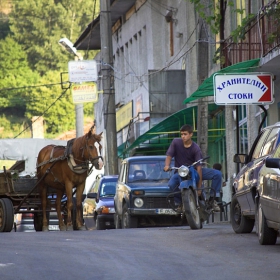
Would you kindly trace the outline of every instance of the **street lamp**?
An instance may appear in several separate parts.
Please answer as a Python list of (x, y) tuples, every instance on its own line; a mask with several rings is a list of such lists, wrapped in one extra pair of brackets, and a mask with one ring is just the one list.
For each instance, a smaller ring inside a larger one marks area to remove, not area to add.
[[(76, 124), (76, 137), (84, 136), (82, 135), (84, 134), (83, 127), (83, 119), (84, 115), (83, 110), (83, 105), (82, 103), (80, 104), (75, 104), (75, 108)], [(61, 38), (58, 43), (71, 54), (75, 56), (75, 60), (83, 60), (83, 59), (82, 55), (78, 52), (77, 51), (75, 47), (73, 47), (73, 44), (69, 39), (65, 38)]]

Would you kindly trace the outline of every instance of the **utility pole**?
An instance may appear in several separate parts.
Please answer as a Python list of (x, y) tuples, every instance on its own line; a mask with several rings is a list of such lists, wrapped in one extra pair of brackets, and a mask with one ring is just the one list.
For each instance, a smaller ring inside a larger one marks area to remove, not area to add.
[[(84, 125), (83, 127), (84, 112), (83, 103), (79, 104), (75, 104), (75, 108), (76, 122), (76, 138), (80, 137), (84, 135)], [(76, 52), (75, 59), (76, 60), (83, 60), (83, 58), (80, 53)]]
[(76, 124), (76, 138), (80, 137), (84, 135), (83, 120), (84, 115), (83, 108), (83, 104), (76, 104), (75, 107)]
[(114, 83), (113, 60), (112, 33), (111, 13), (110, 6), (110, 0), (100, 0), (100, 23), (101, 45), (101, 66), (102, 74), (103, 96), (104, 124), (106, 130), (105, 137), (106, 144), (105, 151), (105, 174), (118, 174), (118, 165), (117, 148), (116, 125), (115, 97)]

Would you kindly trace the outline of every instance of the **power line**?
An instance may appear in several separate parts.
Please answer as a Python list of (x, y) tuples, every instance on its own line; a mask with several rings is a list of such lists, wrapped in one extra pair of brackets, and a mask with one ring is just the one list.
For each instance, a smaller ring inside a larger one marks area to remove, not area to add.
[(42, 115), (37, 117), (34, 121), (31, 122), (31, 125), (28, 126), (22, 131), (17, 135), (13, 138), (17, 138), (19, 136), (25, 131), (29, 128), (31, 128), (33, 123), (34, 123), (46, 113), (51, 107), (55, 105), (58, 100), (64, 95), (69, 88), (68, 88), (66, 89), (65, 89), (63, 93), (47, 108), (42, 114)]
[[(24, 89), (32, 88), (36, 88), (46, 86), (44, 87), (49, 87), (57, 85), (61, 85), (61, 81), (60, 83), (45, 84), (30, 86), (14, 87), (8, 88), (4, 88), (0, 89), (0, 93), (2, 91), (17, 90)], [(62, 84), (69, 84), (69, 88), (70, 86), (69, 82), (62, 82)]]

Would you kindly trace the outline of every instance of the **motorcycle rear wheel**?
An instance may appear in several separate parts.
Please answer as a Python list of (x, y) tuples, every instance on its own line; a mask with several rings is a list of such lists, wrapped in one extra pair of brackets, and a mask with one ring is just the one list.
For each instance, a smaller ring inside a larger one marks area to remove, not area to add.
[(191, 189), (183, 189), (182, 192), (182, 200), (184, 208), (184, 212), (189, 225), (191, 229), (201, 229), (202, 227), (202, 223), (200, 217), (199, 210), (197, 209), (195, 195), (193, 190)]

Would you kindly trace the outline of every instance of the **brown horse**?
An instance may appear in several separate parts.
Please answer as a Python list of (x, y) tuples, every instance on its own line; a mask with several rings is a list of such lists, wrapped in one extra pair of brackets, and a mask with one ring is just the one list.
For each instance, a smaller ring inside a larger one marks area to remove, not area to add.
[(100, 143), (102, 134), (96, 135), (94, 125), (84, 136), (70, 140), (67, 144), (67, 147), (61, 146), (48, 145), (40, 150), (37, 160), (37, 169), (38, 185), (40, 193), (43, 215), (43, 224), (42, 231), (48, 231), (48, 223), (46, 214), (48, 186), (49, 187), (56, 190), (57, 197), (56, 200), (56, 209), (59, 222), (59, 226), (60, 230), (65, 230), (65, 226), (61, 214), (61, 201), (62, 197), (66, 192), (67, 200), (67, 219), (66, 230), (73, 230), (71, 215), (71, 211), (73, 207), (72, 193), (74, 188), (76, 188), (76, 224), (78, 229), (83, 230), (85, 229), (82, 219), (82, 199), (85, 186), (85, 181), (88, 175), (90, 162), (97, 169), (101, 169), (103, 164), (102, 159), (100, 155), (102, 147)]

